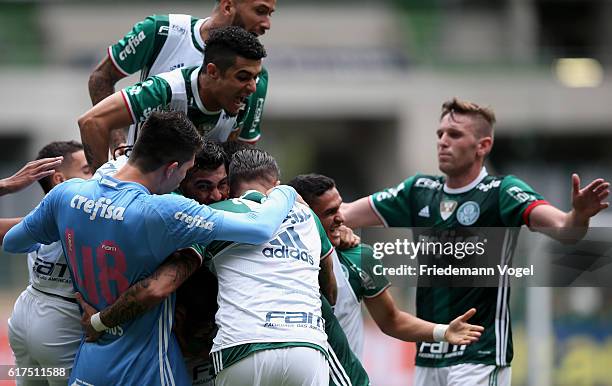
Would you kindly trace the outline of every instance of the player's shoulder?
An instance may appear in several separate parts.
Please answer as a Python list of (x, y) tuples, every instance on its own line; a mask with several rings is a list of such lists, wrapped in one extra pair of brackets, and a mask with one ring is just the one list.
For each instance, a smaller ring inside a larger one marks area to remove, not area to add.
[(252, 204), (256, 203), (255, 201), (247, 200), (243, 198), (233, 198), (231, 199), (222, 201), (211, 204), (210, 206), (212, 209), (224, 211), (229, 212), (240, 213), (244, 213), (252, 211)]
[(417, 173), (417, 174), (405, 180), (404, 183), (407, 187), (414, 189), (433, 190), (439, 190), (443, 188), (445, 181), (445, 176), (440, 176)]
[[(346, 265), (347, 262), (351, 263), (358, 267), (361, 266), (362, 258), (362, 253), (364, 244), (360, 244), (354, 247), (343, 249), (336, 249), (337, 254), (341, 257), (341, 261)], [(367, 254), (367, 250), (366, 251)]]

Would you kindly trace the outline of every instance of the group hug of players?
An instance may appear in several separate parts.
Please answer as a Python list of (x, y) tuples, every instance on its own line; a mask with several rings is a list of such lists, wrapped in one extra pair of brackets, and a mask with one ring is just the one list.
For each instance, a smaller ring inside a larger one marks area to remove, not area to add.
[[(489, 176), (483, 164), (493, 145), (494, 112), (489, 108), (457, 99), (444, 102), (436, 135), (440, 176), (414, 175), (397, 186), (345, 204), (332, 178), (318, 174), (299, 175), (280, 186), (280, 170), (272, 155), (256, 148), (268, 85), (268, 74), (261, 61), (267, 54), (257, 37), (268, 31), (276, 0), (220, 0), (206, 20), (177, 14), (149, 16), (108, 49), (108, 54), (90, 76), (89, 89), (94, 106), (78, 119), (82, 142), (53, 142), (41, 150), (38, 157), (13, 176), (0, 181), (0, 194), (11, 193), (38, 179), (47, 196), (25, 219), (0, 219), (4, 249), (14, 253), (28, 253), (30, 284), (17, 301), (7, 329), (17, 367), (69, 368), (71, 385), (370, 385), (369, 377), (360, 362), (363, 349), (362, 301), (383, 333), (401, 340), (418, 342), (414, 385), (510, 385), (512, 346), (507, 282), (490, 288), (418, 288), (417, 317), (397, 309), (386, 278), (373, 272), (372, 249), (350, 230), (363, 226), (416, 227), (441, 231), (461, 227), (528, 227), (560, 240), (579, 239), (585, 234), (591, 217), (606, 208), (609, 183), (599, 178), (581, 189), (578, 175), (572, 176), (572, 210), (563, 213), (515, 176)], [(114, 84), (120, 79), (140, 70), (142, 81), (115, 93)], [(510, 259), (516, 239), (511, 234), (503, 241), (504, 259)], [(41, 381), (23, 376), (16, 381), (21, 386)], [(48, 377), (48, 384), (66, 384), (66, 378)], [(121, 129), (130, 126), (126, 140)]]

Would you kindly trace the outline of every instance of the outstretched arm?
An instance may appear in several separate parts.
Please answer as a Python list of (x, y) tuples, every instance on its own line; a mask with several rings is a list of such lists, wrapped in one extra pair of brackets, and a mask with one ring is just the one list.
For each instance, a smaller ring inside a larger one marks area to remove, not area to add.
[(2, 245), (3, 244), (4, 238), (8, 231), (22, 220), (22, 218), (1, 218), (0, 221), (0, 245)]
[(375, 212), (370, 203), (370, 197), (367, 196), (350, 203), (344, 203), (340, 206), (340, 210), (345, 219), (345, 225), (351, 228), (357, 228), (367, 226), (377, 226), (384, 225)]
[(25, 188), (34, 182), (44, 177), (51, 175), (55, 172), (55, 168), (61, 164), (63, 157), (59, 157), (45, 158), (29, 162), (13, 175), (4, 179), (0, 179), (0, 196), (16, 192)]
[(468, 324), (467, 320), (475, 314), (476, 310), (472, 308), (464, 314), (453, 320), (448, 326), (431, 323), (398, 309), (389, 291), (385, 290), (379, 295), (373, 298), (364, 298), (364, 301), (372, 317), (383, 332), (388, 335), (404, 341), (439, 341), (444, 340), (450, 343), (460, 345), (473, 343), (479, 339), (484, 328), (480, 326)]
[(108, 155), (111, 131), (125, 127), (133, 123), (131, 115), (123, 99), (121, 92), (116, 92), (93, 107), (79, 118), (78, 123), (81, 135), (81, 139), (85, 149), (85, 153), (88, 161), (93, 170), (97, 169), (103, 164), (108, 161)]
[(273, 189), (264, 203), (255, 210), (247, 213), (241, 213), (223, 212), (224, 219), (222, 225), (217, 234), (219, 239), (223, 240), (254, 244), (261, 244), (270, 240), (288, 214), (295, 202), (297, 195), (296, 191), (292, 187), (284, 185), (279, 185)]
[(534, 208), (530, 214), (529, 219), (529, 225), (530, 229), (546, 234), (562, 242), (577, 242), (585, 235), (588, 229), (590, 218), (608, 207), (609, 203), (605, 201), (609, 194), (609, 182), (602, 179), (596, 179), (583, 188), (580, 188), (580, 177), (576, 174), (572, 174), (572, 209), (568, 212), (564, 212), (553, 206), (549, 205), (541, 205)]
[[(77, 293), (77, 299), (81, 305), (83, 312), (81, 323), (86, 333), (86, 341), (91, 342), (96, 341), (105, 330), (114, 327), (138, 317), (160, 303), (173, 292), (192, 274), (197, 270), (201, 263), (201, 256), (192, 249), (183, 249), (172, 254), (157, 269), (152, 275), (136, 283), (130, 287), (114, 303), (98, 313), (93, 307), (84, 301), (81, 295)], [(94, 326), (90, 319), (94, 317)], [(102, 326), (98, 324), (96, 320), (101, 322)]]

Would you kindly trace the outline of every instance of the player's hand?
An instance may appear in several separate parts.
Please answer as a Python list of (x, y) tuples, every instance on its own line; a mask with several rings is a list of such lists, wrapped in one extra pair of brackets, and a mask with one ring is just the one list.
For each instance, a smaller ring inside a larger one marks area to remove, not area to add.
[(80, 293), (76, 292), (76, 298), (81, 307), (83, 311), (81, 322), (82, 327), (85, 333), (86, 342), (96, 342), (103, 333), (104, 332), (99, 332), (94, 329), (90, 323), (90, 319), (92, 315), (98, 312), (95, 308), (86, 302), (83, 298)]
[(457, 345), (464, 345), (473, 343), (479, 340), (481, 334), (484, 330), (484, 327), (470, 324), (466, 322), (476, 313), (476, 308), (471, 308), (467, 312), (453, 320), (449, 325), (449, 327), (446, 331), (445, 338), (449, 343)]
[(580, 186), (580, 177), (576, 174), (572, 174), (572, 206), (575, 213), (581, 219), (587, 220), (609, 206), (608, 202), (604, 201), (608, 196), (610, 192), (609, 189), (610, 183), (600, 178), (593, 181), (585, 187), (581, 189)]
[(360, 236), (356, 235), (351, 228), (347, 227), (348, 226), (341, 225), (338, 229), (340, 233), (340, 242), (336, 248), (340, 250), (353, 248), (359, 245), (361, 241)]
[(60, 157), (45, 158), (29, 162), (17, 172), (13, 175), (0, 181), (0, 195), (2, 195), (16, 192), (21, 190), (38, 180), (42, 178), (53, 174), (56, 168), (61, 164), (63, 157), (59, 156)]

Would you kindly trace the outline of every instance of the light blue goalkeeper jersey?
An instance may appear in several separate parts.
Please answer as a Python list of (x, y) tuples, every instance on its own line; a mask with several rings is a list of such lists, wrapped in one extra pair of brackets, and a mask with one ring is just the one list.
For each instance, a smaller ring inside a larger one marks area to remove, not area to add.
[[(129, 286), (150, 275), (171, 252), (195, 243), (206, 244), (217, 238), (249, 243), (260, 243), (268, 241), (287, 215), (295, 200), (295, 193), (289, 186), (273, 190), (264, 208), (256, 213), (242, 214), (217, 211), (178, 195), (151, 195), (144, 186), (104, 176), (99, 180), (70, 180), (54, 188), (32, 212), (6, 235), (4, 247), (8, 252), (24, 252), (33, 242), (50, 243), (60, 238), (76, 288), (90, 304), (101, 310), (113, 303)], [(187, 385), (192, 380), (185, 371), (183, 359), (173, 331), (174, 295), (140, 317), (109, 330), (95, 343), (81, 342), (69, 384), (122, 385)]]

